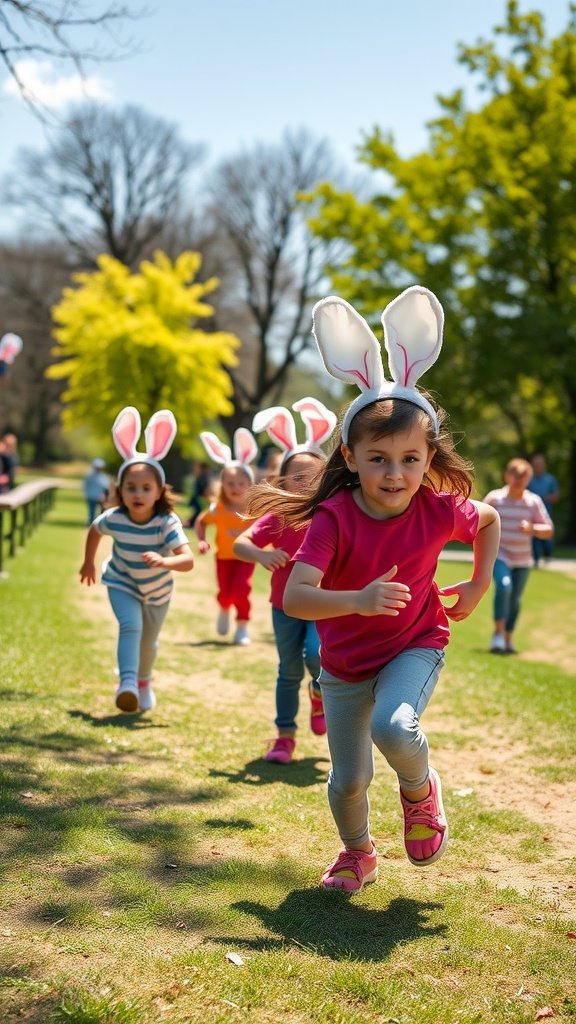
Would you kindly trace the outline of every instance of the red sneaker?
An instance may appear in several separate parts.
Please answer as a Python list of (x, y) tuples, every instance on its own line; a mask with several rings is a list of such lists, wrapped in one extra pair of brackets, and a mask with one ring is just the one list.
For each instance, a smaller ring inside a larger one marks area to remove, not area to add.
[(276, 738), (272, 745), (265, 755), (265, 759), (268, 761), (285, 764), (290, 762), (295, 748), (296, 742), (293, 738), (286, 736), (281, 736)]
[(371, 853), (366, 853), (362, 851), (345, 849), (341, 851), (335, 861), (326, 869), (321, 879), (321, 885), (328, 889), (338, 889), (348, 893), (360, 892), (365, 884), (376, 881), (378, 876), (377, 855), (374, 845)]
[(428, 797), (418, 803), (411, 803), (399, 792), (404, 815), (404, 840), (407, 856), (411, 863), (417, 866), (426, 866), (438, 860), (444, 852), (448, 841), (448, 826), (442, 802), (442, 791), (440, 779), (436, 771), (431, 767), (429, 771), (430, 793)]
[(309, 684), (309, 693), (311, 705), (310, 724), (312, 732), (317, 735), (326, 735), (326, 725), (322, 699), (314, 688), (311, 681)]

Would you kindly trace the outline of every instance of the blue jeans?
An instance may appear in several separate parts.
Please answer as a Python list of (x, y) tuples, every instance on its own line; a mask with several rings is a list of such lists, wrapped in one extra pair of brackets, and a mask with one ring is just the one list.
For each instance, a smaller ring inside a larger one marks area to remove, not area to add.
[(148, 682), (151, 678), (158, 647), (158, 637), (169, 607), (169, 602), (159, 605), (152, 605), (144, 603), (128, 592), (109, 586), (108, 594), (111, 605), (119, 624), (119, 632), (117, 653), (120, 679), (122, 683), (133, 684), (135, 688), (139, 680)]
[(493, 571), (493, 577), (495, 585), (494, 606), (494, 620), (505, 620), (505, 632), (512, 632), (517, 620), (521, 604), (521, 597), (530, 573), (530, 567), (509, 568), (501, 559), (496, 559)]
[(532, 537), (532, 550), (535, 563), (537, 566), (541, 558), (549, 559), (552, 555), (553, 543), (551, 538), (545, 539), (535, 536)]
[(322, 670), (320, 680), (332, 765), (328, 780), (328, 795), (331, 810), (343, 843), (354, 845), (367, 842), (370, 835), (368, 789), (374, 773), (373, 744), (379, 749), (397, 775), (401, 788), (414, 791), (425, 785), (429, 775), (427, 738), (420, 728), (419, 717), (426, 707), (435, 687), (445, 659), (443, 649), (417, 648), (403, 651), (370, 679), (357, 683), (351, 683), (338, 679)]
[(307, 669), (319, 694), (320, 690), (316, 681), (320, 672), (319, 651), (319, 638), (314, 622), (302, 620), (289, 616), (281, 609), (272, 607), (272, 619), (275, 638), (279, 656), (279, 664), (276, 688), (276, 704), (277, 716), (274, 722), (279, 730), (297, 730), (296, 719), (299, 706), (299, 692), (301, 682)]

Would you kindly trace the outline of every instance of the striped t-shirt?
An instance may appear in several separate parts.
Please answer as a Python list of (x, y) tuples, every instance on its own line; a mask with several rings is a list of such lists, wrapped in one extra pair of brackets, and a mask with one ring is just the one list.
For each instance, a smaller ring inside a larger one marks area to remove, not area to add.
[(520, 498), (509, 498), (508, 493), (508, 486), (488, 492), (483, 502), (495, 507), (499, 514), (501, 523), (500, 545), (497, 557), (510, 568), (528, 568), (534, 565), (532, 550), (532, 534), (521, 532), (520, 525), (523, 519), (533, 523), (552, 525), (551, 519), (540, 497), (526, 489)]
[(103, 535), (110, 535), (113, 539), (112, 556), (103, 563), (102, 583), (126, 591), (145, 603), (160, 605), (170, 600), (173, 584), (172, 571), (159, 567), (150, 566), (141, 558), (145, 551), (153, 551), (167, 557), (173, 550), (189, 542), (180, 520), (174, 513), (155, 514), (148, 522), (141, 524), (133, 522), (125, 510), (115, 507), (106, 510), (94, 520), (93, 524)]

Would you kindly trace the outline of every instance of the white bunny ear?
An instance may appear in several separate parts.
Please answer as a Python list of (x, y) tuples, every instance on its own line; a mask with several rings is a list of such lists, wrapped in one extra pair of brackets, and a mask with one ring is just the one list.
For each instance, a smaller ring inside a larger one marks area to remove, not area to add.
[(177, 433), (177, 425), (174, 415), (170, 410), (164, 409), (153, 414), (145, 429), (146, 451), (148, 455), (157, 460), (163, 459), (170, 448)]
[(6, 333), (0, 340), (0, 360), (9, 365), (13, 363), (16, 357), (22, 349), (23, 345), (22, 339), (19, 336), (12, 333)]
[(337, 421), (337, 415), (325, 407), (322, 402), (312, 397), (306, 397), (293, 404), (292, 408), (300, 414), (306, 426), (307, 442), (310, 445), (320, 446), (323, 442), (329, 438), (333, 431)]
[(356, 384), (363, 392), (379, 389), (385, 381), (380, 344), (367, 323), (354, 309), (351, 305), (341, 298), (330, 296), (317, 303), (313, 310), (313, 332), (326, 368), (331, 375), (347, 383)]
[(258, 446), (254, 437), (250, 431), (243, 427), (239, 427), (234, 434), (233, 443), (235, 458), (244, 465), (246, 465), (253, 461), (258, 454)]
[(281, 407), (272, 407), (256, 413), (251, 428), (257, 433), (264, 431), (285, 451), (292, 450), (297, 446), (296, 430), (294, 419), (288, 409)]
[(225, 465), (229, 464), (232, 460), (231, 449), (226, 445), (212, 432), (204, 431), (200, 433), (200, 437), (207, 453), (212, 460), (220, 464)]
[(386, 307), (382, 315), (390, 372), (394, 380), (399, 384), (406, 387), (413, 387), (421, 376), (437, 360), (442, 344), (442, 337), (444, 318), (442, 306), (434, 294), (422, 286), (417, 285), (406, 289)]
[(139, 413), (137, 409), (133, 407), (125, 407), (117, 416), (112, 428), (112, 434), (115, 446), (121, 455), (126, 459), (132, 458), (136, 453), (136, 445), (140, 436), (141, 430), (141, 421)]

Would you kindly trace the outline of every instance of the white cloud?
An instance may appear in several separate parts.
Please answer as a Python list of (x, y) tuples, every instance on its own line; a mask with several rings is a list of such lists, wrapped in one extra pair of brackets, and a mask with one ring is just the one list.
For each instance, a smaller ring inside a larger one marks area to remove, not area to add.
[[(24, 93), (24, 97), (32, 102), (50, 109), (60, 109), (71, 103), (88, 99), (105, 101), (111, 99), (112, 95), (110, 84), (103, 79), (94, 75), (83, 78), (77, 73), (67, 76), (57, 76), (54, 66), (50, 61), (38, 61), (30, 59), (16, 62), (15, 71)], [(5, 80), (2, 89), (5, 94), (22, 99), (22, 91), (14, 77)]]

